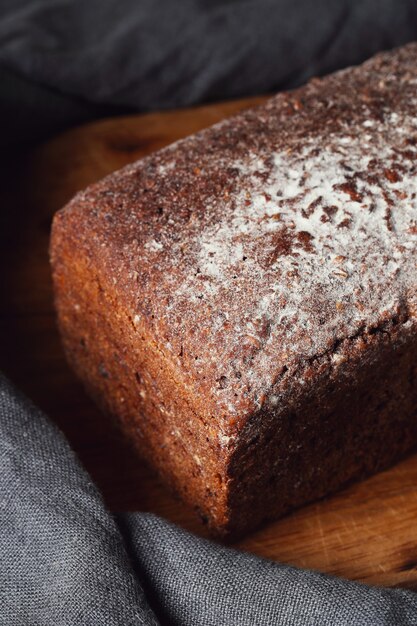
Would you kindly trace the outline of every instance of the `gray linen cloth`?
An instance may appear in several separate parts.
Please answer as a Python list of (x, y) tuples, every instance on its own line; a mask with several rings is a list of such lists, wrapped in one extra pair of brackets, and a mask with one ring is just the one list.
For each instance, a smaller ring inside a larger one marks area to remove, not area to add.
[(113, 515), (106, 510), (100, 494), (70, 448), (64, 437), (51, 422), (0, 375), (0, 626), (129, 626), (138, 625), (215, 626), (277, 625), (284, 626), (401, 626), (417, 624), (417, 594), (406, 590), (374, 588), (317, 573), (281, 565), (198, 538), (153, 515), (141, 513)]

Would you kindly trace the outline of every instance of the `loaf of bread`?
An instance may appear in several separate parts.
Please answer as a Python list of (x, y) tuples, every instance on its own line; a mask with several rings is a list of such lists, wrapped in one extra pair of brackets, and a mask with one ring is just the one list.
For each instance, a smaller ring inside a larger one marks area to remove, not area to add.
[(181, 497), (192, 505), (216, 535), (235, 538), (269, 520), (393, 463), (417, 443), (417, 43), (378, 56), (359, 67), (314, 80), (302, 88), (271, 98), (265, 105), (240, 114), (122, 169), (79, 194), (54, 218), (51, 255), (59, 325), (68, 359), (94, 398), (108, 412), (116, 416), (141, 453)]

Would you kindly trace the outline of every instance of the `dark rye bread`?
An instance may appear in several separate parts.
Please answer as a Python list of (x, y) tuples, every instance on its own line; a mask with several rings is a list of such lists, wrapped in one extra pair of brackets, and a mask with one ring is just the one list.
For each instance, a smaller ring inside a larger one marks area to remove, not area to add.
[(98, 403), (119, 420), (144, 457), (185, 500), (192, 504), (217, 535), (236, 537), (297, 506), (324, 495), (355, 479), (390, 465), (417, 442), (417, 270), (417, 44), (381, 55), (362, 65), (312, 82), (300, 89), (274, 97), (264, 105), (227, 120), (121, 170), (78, 194), (54, 219), (51, 252), (59, 324), (68, 359)]

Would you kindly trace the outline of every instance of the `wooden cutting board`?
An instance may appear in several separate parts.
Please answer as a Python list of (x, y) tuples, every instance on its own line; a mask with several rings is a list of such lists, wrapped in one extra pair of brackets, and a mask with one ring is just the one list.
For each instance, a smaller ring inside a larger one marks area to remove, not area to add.
[[(100, 414), (66, 365), (55, 325), (48, 259), (48, 240), (52, 215), (78, 190), (116, 169), (239, 110), (262, 101), (258, 99), (218, 104), (175, 112), (167, 112), (101, 121), (68, 132), (32, 152), (24, 159), (11, 159), (2, 169), (0, 223), (0, 366), (62, 429), (104, 495), (110, 510), (146, 510), (161, 515), (198, 534), (205, 535), (205, 530), (189, 509), (170, 494), (154, 475), (136, 456), (114, 427)], [(390, 470), (347, 489), (335, 496), (304, 508), (250, 536), (236, 547), (276, 560), (376, 584), (397, 585), (417, 589), (417, 456), (409, 458)]]

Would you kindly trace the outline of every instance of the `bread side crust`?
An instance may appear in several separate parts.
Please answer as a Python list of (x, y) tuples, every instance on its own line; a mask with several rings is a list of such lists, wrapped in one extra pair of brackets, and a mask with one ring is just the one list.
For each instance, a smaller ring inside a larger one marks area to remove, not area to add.
[(194, 396), (189, 395), (178, 377), (178, 373), (143, 327), (125, 307), (107, 278), (100, 276), (91, 248), (81, 245), (79, 235), (63, 218), (54, 220), (51, 242), (51, 254), (58, 324), (67, 359), (88, 392), (106, 414), (116, 417), (124, 432), (142, 456), (162, 477), (175, 493), (192, 506), (204, 523), (208, 523), (214, 535), (227, 536), (229, 523), (227, 464), (231, 451), (220, 445), (215, 424), (208, 424), (198, 411)]

